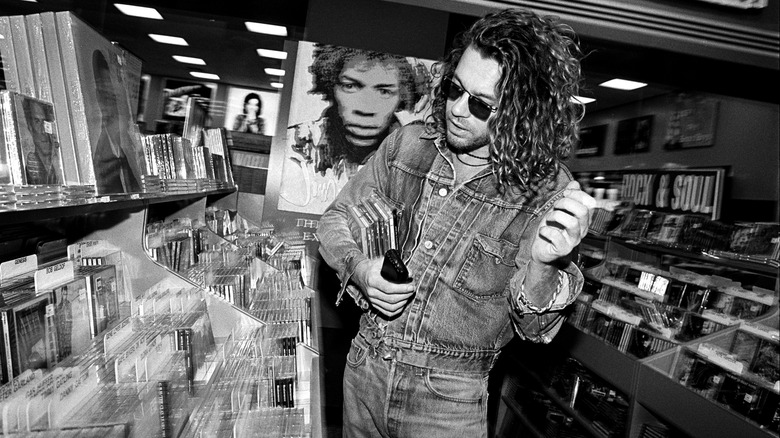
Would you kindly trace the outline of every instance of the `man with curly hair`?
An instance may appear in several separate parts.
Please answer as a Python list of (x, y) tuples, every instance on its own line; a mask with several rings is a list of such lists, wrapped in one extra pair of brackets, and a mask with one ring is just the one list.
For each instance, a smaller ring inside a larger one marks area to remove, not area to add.
[[(551, 17), (540, 17), (529, 11), (512, 9), (486, 15), (458, 38), (454, 48), (435, 70), (437, 78), (431, 127), (412, 125), (392, 133), (360, 172), (350, 180), (319, 221), (320, 254), (338, 273), (342, 286), (365, 311), (347, 357), (344, 381), (344, 433), (351, 437), (487, 437), (487, 378), (502, 349), (515, 335), (532, 342), (549, 343), (564, 322), (564, 309), (579, 294), (584, 280), (571, 255), (588, 230), (589, 212), (597, 202), (581, 190), (563, 163), (576, 137), (583, 109), (571, 99), (578, 93), (581, 55), (572, 30)], [(400, 253), (413, 279), (407, 283), (392, 283), (381, 276), (383, 257), (367, 259), (350, 234), (348, 206), (375, 192), (400, 212)]]
[[(417, 105), (428, 93), (429, 76), (424, 66), (416, 68), (405, 57), (384, 53), (330, 45), (316, 45), (310, 70), (313, 77), (313, 87), (309, 93), (319, 94), (330, 103), (314, 126), (304, 124), (296, 127), (295, 150), (314, 162), (314, 170), (324, 175), (331, 167), (338, 178), (345, 173), (350, 176), (367, 160), (389, 133), (401, 126), (394, 113), (404, 110), (414, 111)], [(318, 140), (313, 138), (316, 130)]]

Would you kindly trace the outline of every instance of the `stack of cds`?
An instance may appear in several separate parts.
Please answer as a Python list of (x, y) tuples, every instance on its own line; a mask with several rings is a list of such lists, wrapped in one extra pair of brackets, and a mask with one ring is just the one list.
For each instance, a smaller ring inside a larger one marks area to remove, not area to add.
[(96, 202), (96, 189), (95, 185), (68, 185), (66, 186), (61, 186), (61, 192), (63, 196), (63, 200), (66, 205), (75, 205)]
[(199, 190), (198, 185), (194, 180), (186, 179), (161, 179), (160, 184), (162, 191), (168, 193), (190, 193)]
[(152, 175), (144, 174), (142, 177), (142, 191), (145, 193), (159, 193), (163, 191), (160, 176), (156, 175)]
[(16, 210), (16, 195), (13, 186), (7, 185), (0, 185), (0, 211)]
[(96, 196), (95, 185), (0, 185), (0, 211), (46, 208), (67, 205), (76, 205), (95, 202)]
[(61, 191), (61, 186), (57, 185), (26, 185), (22, 186), (12, 186), (16, 196), (16, 209), (35, 209), (59, 206), (63, 204), (63, 197)]
[(193, 190), (201, 192), (204, 191), (210, 191), (217, 190), (221, 187), (217, 180), (211, 179), (205, 179), (201, 178), (195, 180), (196, 186)]

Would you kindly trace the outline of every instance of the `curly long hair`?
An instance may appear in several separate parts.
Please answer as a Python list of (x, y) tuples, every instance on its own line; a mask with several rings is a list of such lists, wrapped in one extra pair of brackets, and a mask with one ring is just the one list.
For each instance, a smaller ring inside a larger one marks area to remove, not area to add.
[(319, 44), (315, 48), (313, 55), (314, 60), (309, 70), (313, 77), (313, 87), (309, 92), (315, 94), (322, 94), (330, 103), (335, 101), (334, 92), (335, 86), (339, 84), (339, 77), (343, 70), (346, 63), (358, 56), (364, 56), (367, 60), (377, 62), (382, 64), (395, 66), (399, 70), (400, 93), (401, 97), (399, 107), (395, 110), (412, 110), (417, 102), (429, 92), (430, 78), (427, 74), (427, 69), (412, 65), (405, 57), (386, 53), (331, 45)]
[[(580, 60), (582, 56), (573, 30), (553, 17), (541, 17), (529, 11), (518, 9), (509, 9), (486, 15), (457, 37), (453, 49), (435, 68), (435, 75), (445, 77), (453, 74), (466, 48), (472, 46), (482, 54), (498, 62), (502, 74), (496, 88), (499, 101), (497, 114), (489, 120), (490, 152), (492, 166), (502, 188), (517, 184), (521, 190), (535, 192), (558, 173), (561, 161), (569, 155), (572, 145), (578, 138), (579, 123), (585, 113), (582, 105), (573, 102), (572, 98), (578, 94), (580, 83)], [(433, 128), (444, 134), (446, 128), (446, 99), (437, 84), (433, 106)]]

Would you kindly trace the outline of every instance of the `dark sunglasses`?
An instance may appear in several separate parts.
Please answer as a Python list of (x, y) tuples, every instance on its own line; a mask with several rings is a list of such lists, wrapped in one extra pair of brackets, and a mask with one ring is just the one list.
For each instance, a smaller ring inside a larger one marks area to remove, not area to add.
[(496, 112), (497, 108), (486, 103), (479, 98), (473, 95), (454, 82), (451, 77), (444, 77), (441, 81), (441, 89), (445, 96), (450, 100), (457, 100), (465, 93), (469, 95), (468, 102), (468, 106), (470, 113), (480, 120), (487, 120), (491, 113)]

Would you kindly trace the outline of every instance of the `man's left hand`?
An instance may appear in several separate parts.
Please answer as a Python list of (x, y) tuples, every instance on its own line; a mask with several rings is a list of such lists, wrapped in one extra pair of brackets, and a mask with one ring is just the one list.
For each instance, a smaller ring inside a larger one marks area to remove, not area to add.
[(590, 211), (596, 207), (597, 203), (595, 199), (580, 189), (578, 181), (571, 181), (564, 190), (564, 196), (555, 202), (552, 209), (543, 217), (538, 227), (536, 236), (531, 249), (531, 259), (537, 262), (549, 264), (569, 255), (587, 233), (590, 219)]

